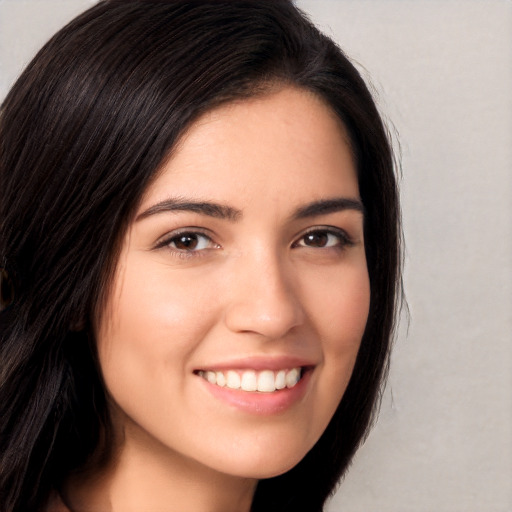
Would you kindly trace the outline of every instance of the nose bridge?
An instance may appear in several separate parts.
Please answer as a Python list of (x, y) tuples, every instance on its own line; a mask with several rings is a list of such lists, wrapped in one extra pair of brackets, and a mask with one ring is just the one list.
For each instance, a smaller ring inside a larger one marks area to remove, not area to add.
[(276, 339), (282, 337), (294, 327), (302, 323), (304, 319), (304, 313), (299, 294), (298, 282), (294, 282), (293, 271), (290, 262), (276, 251), (260, 250), (253, 250), (239, 256), (233, 276), (230, 301), (226, 314), (226, 323), (231, 330), (237, 332), (253, 332), (270, 339)]

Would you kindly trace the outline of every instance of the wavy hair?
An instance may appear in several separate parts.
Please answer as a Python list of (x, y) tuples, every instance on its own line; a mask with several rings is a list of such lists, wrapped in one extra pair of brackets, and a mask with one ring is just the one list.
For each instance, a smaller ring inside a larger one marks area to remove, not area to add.
[(52, 489), (57, 489), (70, 473), (96, 468), (109, 459), (112, 433), (106, 395), (97, 359), (91, 320), (102, 305), (117, 261), (121, 239), (144, 191), (187, 127), (204, 112), (231, 101), (259, 95), (288, 84), (312, 92), (325, 101), (347, 128), (355, 156), (361, 197), (365, 208), (365, 244), (371, 291), (369, 318), (350, 383), (328, 428), (306, 457), (288, 473), (259, 482), (254, 499), (252, 511), (320, 511), (371, 426), (386, 373), (400, 287), (400, 218), (393, 156), (387, 132), (362, 77), (334, 42), (320, 32), (290, 0), (210, 0), (206, 1), (104, 0), (82, 14), (57, 33), (34, 58), (8, 94), (0, 109), (0, 246), (4, 299), (0, 316), (0, 512), (24, 512), (40, 510)]

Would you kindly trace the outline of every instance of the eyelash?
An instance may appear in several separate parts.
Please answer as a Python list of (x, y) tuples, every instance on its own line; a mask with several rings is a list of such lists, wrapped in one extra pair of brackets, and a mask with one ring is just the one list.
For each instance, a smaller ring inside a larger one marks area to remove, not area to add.
[[(221, 248), (209, 235), (195, 228), (187, 228), (180, 231), (174, 232), (157, 243), (155, 249), (166, 248), (178, 256), (186, 258), (191, 257), (196, 257), (203, 254), (205, 250)], [(315, 227), (301, 234), (299, 238), (290, 246), (293, 248), (303, 247), (308, 248), (340, 251), (355, 244), (346, 231), (339, 228), (329, 227)], [(173, 247), (171, 244), (176, 244), (179, 238), (187, 238), (199, 240), (203, 238), (203, 244), (206, 243), (209, 247), (191, 248), (193, 249)], [(315, 246), (302, 243), (309, 236), (316, 236), (327, 237), (326, 245)], [(335, 239), (333, 244), (332, 238)]]
[[(292, 244), (292, 247), (310, 247), (310, 248), (342, 250), (347, 247), (354, 245), (354, 242), (345, 230), (339, 228), (329, 227), (319, 227), (312, 228), (302, 234), (298, 240)], [(299, 243), (309, 236), (313, 235), (327, 236), (327, 241), (329, 244), (329, 237), (334, 237), (338, 241), (333, 245), (317, 247)]]
[[(211, 248), (215, 249), (220, 247), (219, 245), (214, 243), (211, 237), (196, 228), (187, 228), (182, 230), (173, 232), (158, 242), (155, 248), (156, 249), (166, 248), (180, 257), (189, 257), (198, 256), (206, 250)], [(171, 243), (175, 245), (179, 238), (188, 238), (203, 239), (210, 247), (202, 247), (198, 249), (194, 248), (190, 249), (185, 248), (181, 249), (177, 247), (172, 247)]]

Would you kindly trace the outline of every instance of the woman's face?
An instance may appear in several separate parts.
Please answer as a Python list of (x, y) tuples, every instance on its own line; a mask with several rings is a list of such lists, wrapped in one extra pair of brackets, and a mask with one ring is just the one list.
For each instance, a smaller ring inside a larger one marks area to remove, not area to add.
[(112, 402), (116, 426), (124, 432), (125, 445), (161, 457), (241, 477), (260, 478), (275, 476), (293, 467), (315, 444), (331, 419), (349, 381), (367, 319), (370, 294), (363, 235), (363, 219), (355, 168), (344, 129), (329, 109), (312, 94), (287, 87), (276, 93), (219, 107), (193, 124), (146, 193), (124, 240), (112, 288), (96, 333), (101, 369)]

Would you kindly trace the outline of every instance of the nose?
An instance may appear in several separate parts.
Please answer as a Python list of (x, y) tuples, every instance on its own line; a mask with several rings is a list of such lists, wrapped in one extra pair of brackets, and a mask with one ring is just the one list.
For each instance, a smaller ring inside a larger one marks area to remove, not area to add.
[(297, 277), (277, 256), (269, 257), (261, 257), (245, 255), (240, 257), (236, 270), (232, 275), (229, 303), (225, 312), (225, 323), (232, 332), (257, 334), (265, 338), (275, 340), (283, 337), (290, 331), (304, 322), (305, 313), (299, 292), (299, 285)]

